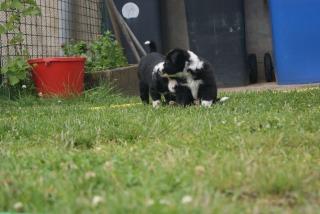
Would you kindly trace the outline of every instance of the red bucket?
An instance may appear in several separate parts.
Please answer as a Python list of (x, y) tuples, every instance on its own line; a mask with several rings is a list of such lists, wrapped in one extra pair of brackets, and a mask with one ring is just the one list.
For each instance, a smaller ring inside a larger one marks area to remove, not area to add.
[(83, 91), (84, 86), (84, 82), (85, 58), (81, 57), (60, 57), (56, 58), (46, 58), (32, 59), (27, 61), (32, 67), (32, 75), (36, 88), (38, 92), (39, 96), (59, 96), (66, 97), (76, 95), (80, 95)]

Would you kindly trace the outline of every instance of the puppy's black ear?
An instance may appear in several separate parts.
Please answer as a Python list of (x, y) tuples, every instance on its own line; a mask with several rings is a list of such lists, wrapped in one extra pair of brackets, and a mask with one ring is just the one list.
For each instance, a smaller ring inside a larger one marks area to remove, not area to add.
[(185, 64), (185, 62), (189, 60), (189, 55), (187, 51), (182, 49), (175, 49), (171, 51), (167, 54), (167, 60), (177, 67), (182, 68), (184, 68)]

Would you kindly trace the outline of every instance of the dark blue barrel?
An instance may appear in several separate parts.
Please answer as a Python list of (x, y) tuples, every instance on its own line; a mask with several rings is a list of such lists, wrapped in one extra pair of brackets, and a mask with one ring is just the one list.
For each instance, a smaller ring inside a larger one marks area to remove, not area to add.
[(279, 84), (299, 84), (320, 82), (320, 0), (269, 0), (271, 15), (273, 35), (273, 45), (277, 80)]

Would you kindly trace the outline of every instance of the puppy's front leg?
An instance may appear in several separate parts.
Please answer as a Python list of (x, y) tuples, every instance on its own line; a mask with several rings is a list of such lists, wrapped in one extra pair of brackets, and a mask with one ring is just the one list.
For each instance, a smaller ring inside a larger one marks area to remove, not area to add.
[(180, 86), (176, 87), (176, 101), (178, 105), (187, 106), (192, 105), (194, 101), (192, 94), (189, 88), (188, 87), (179, 85)]
[(175, 105), (176, 103), (176, 97), (171, 93), (168, 93), (164, 94), (166, 104), (171, 105)]
[(152, 103), (153, 107), (155, 108), (159, 108), (161, 105), (161, 94), (156, 91), (157, 90), (151, 89), (150, 92), (151, 97), (153, 102)]

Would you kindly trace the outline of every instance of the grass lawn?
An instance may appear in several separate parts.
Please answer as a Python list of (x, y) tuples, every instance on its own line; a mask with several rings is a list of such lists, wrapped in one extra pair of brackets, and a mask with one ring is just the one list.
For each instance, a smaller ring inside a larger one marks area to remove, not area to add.
[(284, 92), (273, 92), (229, 93), (230, 99), (224, 104), (219, 104), (209, 109), (194, 107), (185, 108), (173, 107), (162, 107), (156, 110), (149, 106), (138, 105), (128, 106), (117, 106), (118, 104), (139, 102), (138, 98), (125, 98), (98, 90), (87, 92), (84, 97), (73, 100), (44, 100), (33, 98), (24, 98), (18, 101), (0, 100), (0, 211), (24, 211), (30, 213), (227, 213), (315, 213), (320, 211), (320, 87), (311, 90)]

